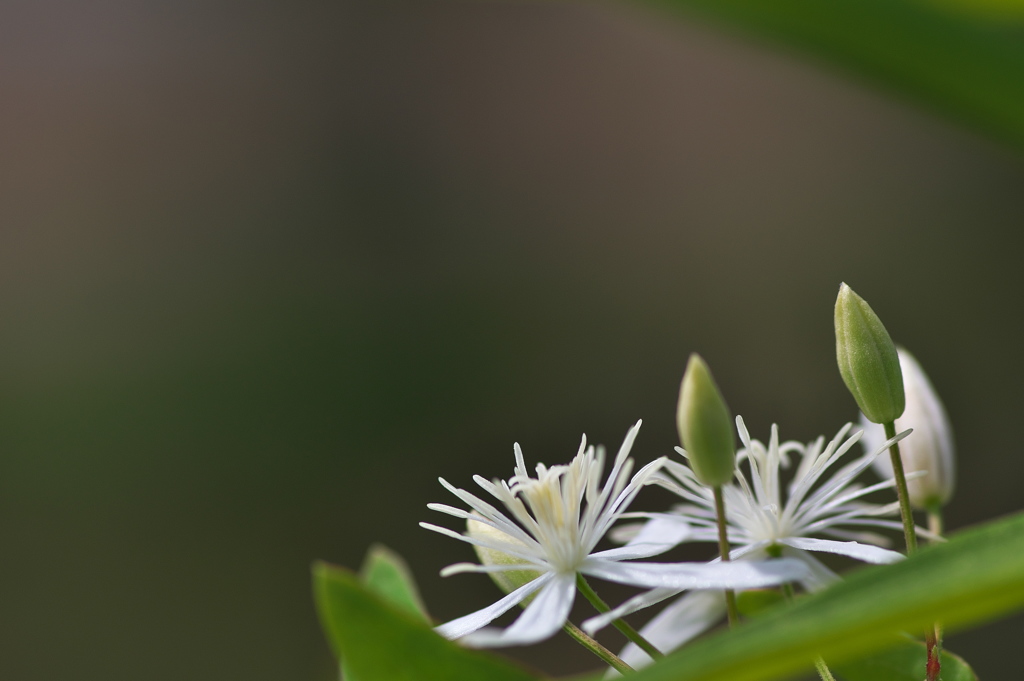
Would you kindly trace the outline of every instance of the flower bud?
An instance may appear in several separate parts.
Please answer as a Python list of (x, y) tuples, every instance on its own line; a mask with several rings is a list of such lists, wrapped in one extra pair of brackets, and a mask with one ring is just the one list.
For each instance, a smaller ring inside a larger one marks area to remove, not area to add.
[[(538, 577), (542, 573), (532, 569), (522, 569), (487, 573), (504, 593), (510, 593)], [(487, 540), (514, 545), (523, 545), (520, 541), (515, 538), (488, 524), (469, 518), (467, 522), (467, 536), (476, 539)], [(475, 551), (482, 565), (488, 566), (495, 565), (510, 565), (524, 563), (522, 559), (508, 554), (495, 549), (474, 545)], [(530, 595), (523, 602), (524, 607), (534, 596)]]
[(883, 424), (893, 421), (903, 413), (905, 406), (904, 386), (896, 349), (882, 322), (867, 303), (844, 283), (841, 287), (836, 301), (834, 318), (838, 366), (843, 379), (864, 415), (872, 422)]
[(735, 451), (732, 418), (728, 408), (703, 359), (695, 353), (690, 356), (681, 386), (677, 414), (677, 423), (681, 441), (696, 478), (706, 486), (717, 487), (728, 483), (733, 477), (735, 465)]
[[(907, 479), (910, 503), (921, 510), (945, 504), (952, 495), (955, 483), (955, 451), (950, 424), (943, 406), (927, 377), (914, 357), (902, 347), (898, 351), (906, 393), (906, 411), (894, 422), (897, 433), (912, 427), (913, 433), (900, 443), (901, 456), (906, 473), (925, 471), (926, 475)], [(886, 440), (883, 427), (869, 422), (862, 414), (861, 420), (864, 430), (862, 441), (866, 450), (872, 453), (882, 446)], [(876, 458), (873, 465), (881, 477), (892, 477), (893, 473), (890, 456), (883, 455)]]

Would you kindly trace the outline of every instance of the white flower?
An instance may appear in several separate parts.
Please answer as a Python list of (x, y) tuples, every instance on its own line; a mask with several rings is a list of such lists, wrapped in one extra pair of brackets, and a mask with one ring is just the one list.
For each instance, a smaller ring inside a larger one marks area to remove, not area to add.
[[(854, 482), (884, 448), (834, 469), (838, 461), (860, 438), (859, 432), (847, 438), (850, 424), (844, 426), (826, 448), (823, 437), (807, 445), (796, 442), (779, 443), (777, 426), (773, 426), (768, 446), (751, 439), (741, 417), (736, 417), (737, 426), (744, 448), (738, 453), (735, 483), (723, 487), (732, 559), (750, 560), (782, 555), (804, 563), (809, 571), (800, 581), (806, 590), (819, 590), (839, 577), (809, 553), (814, 551), (840, 554), (871, 563), (889, 563), (902, 559), (902, 554), (877, 546), (887, 540), (864, 530), (873, 528), (900, 529), (902, 524), (888, 518), (898, 513), (898, 503), (881, 505), (864, 502), (862, 496), (894, 485), (892, 479), (863, 488)], [(695, 592), (675, 601), (648, 623), (640, 632), (655, 646), (668, 653), (712, 626), (725, 615), (725, 601), (722, 592)], [(693, 527), (690, 540), (714, 542), (718, 540), (715, 508), (712, 491), (701, 485), (687, 466), (670, 460), (663, 469), (670, 475), (659, 475), (656, 483), (669, 488), (688, 502), (673, 510)], [(656, 589), (631, 599), (610, 613), (586, 621), (582, 628), (591, 633), (609, 624), (611, 620), (674, 596), (679, 590)], [(783, 499), (780, 469), (789, 468), (792, 454), (798, 458), (797, 469)], [(648, 661), (646, 654), (631, 644), (622, 654), (628, 664), (642, 664)], [(629, 514), (661, 519), (667, 515)], [(742, 461), (748, 462), (749, 474), (742, 469)], [(896, 441), (910, 433), (898, 434)]]
[[(915, 433), (900, 445), (900, 452), (906, 473), (927, 472), (923, 476), (908, 481), (910, 502), (917, 508), (926, 509), (934, 505), (944, 505), (952, 495), (955, 483), (955, 456), (951, 427), (944, 408), (926, 375), (914, 357), (904, 348), (897, 349), (904, 382), (906, 401), (905, 412), (894, 421), (897, 431), (912, 427)], [(883, 426), (868, 421), (862, 414), (861, 422), (864, 429), (863, 444), (867, 450), (877, 449), (885, 438)], [(891, 479), (893, 472), (890, 456), (886, 455), (876, 458), (874, 468), (883, 477)]]
[[(430, 504), (428, 508), (491, 527), (498, 532), (461, 534), (439, 526), (421, 523), (426, 528), (520, 560), (513, 562), (500, 561), (482, 565), (458, 564), (447, 567), (441, 574), (535, 570), (539, 575), (492, 605), (437, 627), (439, 634), (478, 647), (530, 644), (550, 637), (565, 624), (575, 597), (577, 573), (625, 584), (651, 588), (756, 588), (804, 576), (804, 567), (796, 561), (772, 561), (717, 565), (681, 563), (622, 563), (627, 560), (650, 557), (662, 553), (686, 538), (691, 530), (681, 518), (661, 518), (624, 546), (595, 552), (596, 545), (627, 508), (643, 485), (664, 465), (664, 458), (646, 465), (630, 480), (633, 461), (627, 458), (640, 425), (639, 421), (628, 433), (616, 457), (609, 478), (602, 487), (604, 448), (587, 447), (585, 436), (576, 456), (569, 465), (536, 468), (536, 478), (529, 475), (519, 445), (515, 445), (516, 473), (508, 482), (473, 477), (476, 483), (506, 506), (514, 521), (487, 502), (440, 479), (440, 483), (470, 507), (469, 511), (440, 504)], [(520, 617), (506, 630), (482, 629), (486, 624), (532, 596)]]

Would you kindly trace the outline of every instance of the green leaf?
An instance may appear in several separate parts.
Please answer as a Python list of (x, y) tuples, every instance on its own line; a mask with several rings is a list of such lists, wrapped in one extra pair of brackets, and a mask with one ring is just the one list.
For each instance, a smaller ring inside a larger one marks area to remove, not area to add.
[(405, 562), (400, 556), (383, 545), (375, 544), (369, 550), (360, 574), (361, 581), (372, 591), (400, 609), (417, 616), (424, 622), (429, 623), (429, 618), (410, 570)]
[(636, 674), (635, 681), (765, 681), (782, 678), (810, 667), (814, 655), (821, 655), (831, 664), (839, 664), (874, 651), (894, 648), (902, 642), (901, 632), (921, 632), (939, 620), (946, 629), (953, 630), (1024, 608), (1024, 513), (958, 534), (944, 544), (926, 547), (915, 556), (894, 565), (863, 568), (824, 591), (803, 597), (790, 605), (773, 609), (734, 630), (699, 641)]
[(852, 73), (867, 76), (884, 86), (1024, 147), (1024, 3), (1008, 0), (648, 0), (701, 14), (824, 58)]
[[(926, 659), (926, 648), (923, 642), (907, 639), (895, 647), (857, 660), (838, 665), (830, 665), (833, 671), (842, 677), (844, 681), (921, 681)], [(978, 681), (977, 676), (966, 662), (958, 656), (943, 650), (941, 657), (941, 677), (943, 681)]]
[(462, 648), (436, 634), (423, 620), (422, 615), (410, 612), (408, 608), (394, 605), (364, 585), (348, 570), (317, 562), (313, 567), (315, 599), (322, 626), (336, 653), (345, 659), (346, 667), (361, 681), (532, 681), (538, 678), (512, 663), (488, 654)]
[(747, 617), (755, 616), (783, 602), (785, 597), (778, 589), (755, 589), (740, 592), (736, 594), (737, 606), (740, 614)]
[[(383, 545), (374, 544), (368, 552), (360, 574), (360, 580), (372, 591), (394, 606), (419, 618), (426, 623), (430, 622), (413, 577), (406, 563), (400, 556)], [(341, 677), (344, 681), (360, 681), (358, 675), (352, 672), (345, 659), (340, 659)]]

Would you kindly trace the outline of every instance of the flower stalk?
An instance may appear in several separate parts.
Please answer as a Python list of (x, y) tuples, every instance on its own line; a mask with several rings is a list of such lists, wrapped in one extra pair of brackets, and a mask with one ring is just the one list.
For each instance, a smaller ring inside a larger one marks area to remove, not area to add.
[[(917, 539), (907, 483), (899, 447), (899, 442), (893, 442), (889, 449), (901, 513), (904, 533), (908, 556), (913, 555), (917, 549)], [(884, 424), (886, 439), (893, 439), (896, 435), (894, 421), (889, 421)]]
[(636, 671), (620, 658), (597, 641), (588, 635), (571, 622), (566, 622), (562, 629), (572, 638), (585, 648), (589, 650), (604, 662), (621, 674), (625, 675)]
[[(612, 622), (613, 626), (655, 660), (662, 658), (665, 655), (646, 639), (631, 625), (621, 618), (617, 618)], [(602, 614), (610, 612), (611, 608), (594, 590), (583, 575), (577, 573), (577, 590)]]
[[(714, 486), (713, 492), (717, 518), (719, 547), (722, 562), (730, 562), (730, 547), (727, 532), (727, 522), (721, 486)], [(738, 625), (738, 611), (735, 593), (732, 589), (726, 589), (725, 594), (728, 622), (731, 629)]]
[[(916, 531), (910, 503), (910, 498), (898, 442), (893, 442), (890, 449), (893, 471), (896, 482), (908, 556), (912, 556), (917, 550), (917, 542)], [(940, 665), (940, 648), (938, 644), (938, 622), (934, 627), (926, 632), (925, 640), (927, 653), (926, 660), (926, 681), (939, 681)], [(895, 437), (895, 425), (892, 420), (884, 424), (886, 437), (890, 439)]]

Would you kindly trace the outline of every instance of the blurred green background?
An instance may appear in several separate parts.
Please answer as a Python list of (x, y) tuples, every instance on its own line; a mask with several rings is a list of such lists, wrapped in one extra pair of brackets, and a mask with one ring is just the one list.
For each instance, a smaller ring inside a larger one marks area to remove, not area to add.
[[(1020, 509), (1023, 469), (1014, 431), (1021, 405), (1021, 237), (1024, 171), (1019, 154), (792, 55), (628, 4), (434, 2), (108, 2), (6, 2), (0, 16), (0, 677), (7, 679), (330, 679), (335, 671), (310, 603), (309, 564), (316, 557), (356, 567), (370, 542), (382, 541), (408, 557), (435, 617), (449, 619), (491, 602), (496, 593), (485, 577), (438, 578), (441, 566), (471, 558), (465, 547), (417, 528), (429, 501), (449, 501), (436, 476), (467, 487), (472, 473), (508, 477), (517, 440), (531, 462), (559, 463), (574, 454), (581, 432), (614, 448), (637, 417), (645, 420), (635, 454), (643, 462), (672, 451), (677, 384), (690, 351), (705, 355), (733, 409), (759, 438), (777, 421), (785, 439), (831, 434), (857, 414), (835, 368), (831, 314), (840, 280), (871, 301), (896, 340), (915, 352), (948, 405), (960, 452), (960, 488), (946, 513), (953, 529)], [(949, 639), (984, 678), (1007, 678), (1024, 623), (1020, 618)], [(586, 653), (559, 642), (509, 652), (555, 674), (593, 668)]]

